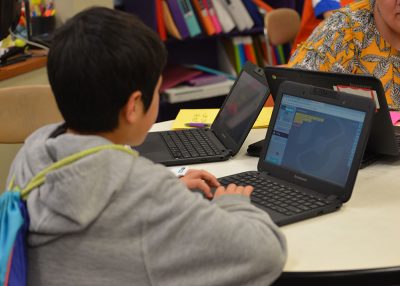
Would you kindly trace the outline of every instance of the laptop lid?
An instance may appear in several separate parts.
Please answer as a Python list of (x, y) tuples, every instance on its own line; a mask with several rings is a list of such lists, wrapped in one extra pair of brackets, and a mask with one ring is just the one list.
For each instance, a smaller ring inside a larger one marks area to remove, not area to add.
[(266, 66), (264, 70), (273, 98), (275, 99), (280, 85), (283, 81), (288, 80), (321, 87), (331, 89), (357, 94), (362, 94), (374, 97), (376, 108), (366, 150), (373, 153), (396, 156), (399, 155), (399, 149), (395, 135), (395, 128), (392, 123), (383, 87), (381, 81), (377, 78), (372, 76), (329, 72), (314, 71), (292, 68), (288, 68), (272, 66)]
[(350, 198), (366, 143), (375, 106), (372, 100), (368, 98), (288, 81), (285, 81), (280, 85), (275, 102), (274, 109), (266, 136), (265, 145), (260, 157), (258, 165), (259, 171), (267, 172), (271, 176), (322, 193), (327, 196), (333, 196), (345, 203)]
[(238, 78), (232, 87), (213, 123), (211, 127), (215, 135), (227, 149), (231, 151), (234, 156), (240, 149), (258, 116), (270, 93), (263, 69), (248, 61), (244, 66)]

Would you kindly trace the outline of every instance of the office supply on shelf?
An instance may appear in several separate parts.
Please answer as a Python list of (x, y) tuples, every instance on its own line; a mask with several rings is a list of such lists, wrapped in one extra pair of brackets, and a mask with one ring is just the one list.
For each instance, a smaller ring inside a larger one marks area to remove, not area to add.
[(277, 59), (277, 63), (278, 65), (282, 65), (287, 63), (284, 52), (283, 47), (282, 45), (277, 45), (279, 46), (274, 46), (275, 50), (275, 56)]
[(192, 6), (190, 2), (190, 0), (177, 0), (181, 12), (188, 28), (190, 36), (193, 37), (197, 36), (197, 35), (201, 34), (201, 30)]
[(257, 65), (258, 64), (257, 61), (254, 49), (253, 41), (251, 36), (242, 36), (242, 40), (244, 51), (246, 61), (249, 61)]
[(199, 70), (190, 68), (180, 65), (168, 65), (163, 72), (163, 80), (160, 88), (160, 92), (162, 92), (169, 88), (175, 87), (176, 86), (182, 83), (194, 78), (199, 75), (203, 74), (203, 72)]
[(194, 77), (188, 80), (187, 83), (191, 86), (203, 86), (216, 83), (225, 81), (227, 79), (225, 75), (205, 74), (201, 74), (201, 75)]
[(203, 2), (203, 0), (192, 0), (193, 5), (195, 10), (196, 10), (198, 18), (199, 19), (202, 26), (207, 35), (214, 35), (216, 32), (215, 28), (209, 13)]
[(241, 0), (221, 0), (222, 5), (224, 6), (231, 16), (235, 23), (239, 31), (244, 31), (245, 29), (249, 29), (253, 27), (254, 26), (254, 22), (250, 16), (242, 1)]
[[(178, 114), (173, 123), (172, 128), (173, 130), (186, 129), (192, 127), (198, 127), (196, 126), (191, 126), (187, 123), (195, 123), (206, 124), (211, 126), (215, 119), (220, 109), (214, 108), (210, 109), (181, 109)], [(267, 128), (271, 117), (273, 108), (271, 107), (263, 107), (254, 124), (252, 128)]]
[(217, 46), (218, 64), (220, 70), (232, 75), (237, 75), (237, 73), (235, 67), (235, 62), (233, 48), (232, 44), (226, 40), (224, 41), (220, 41)]
[(263, 27), (264, 26), (264, 22), (263, 17), (260, 13), (257, 6), (256, 6), (252, 0), (243, 0), (244, 5), (247, 10), (249, 13), (255, 24), (255, 26), (259, 27)]
[(202, 99), (228, 94), (231, 88), (234, 83), (234, 81), (227, 79), (225, 81), (207, 85), (201, 86), (188, 86), (188, 85), (169, 88), (164, 90), (163, 96), (169, 103), (173, 103), (184, 102), (193, 100)]
[(214, 27), (217, 34), (223, 31), (219, 20), (214, 7), (212, 0), (202, 0), (205, 6), (210, 17)]
[(211, 0), (211, 1), (213, 5), (217, 16), (220, 22), (221, 26), (222, 29), (224, 33), (228, 33), (232, 31), (236, 26), (234, 21), (229, 13), (226, 9), (222, 4), (220, 0)]
[[(180, 34), (183, 39), (189, 37), (189, 30), (181, 10), (180, 6), (178, 2), (180, 0), (166, 0), (172, 16), (178, 29)], [(139, 1), (132, 1), (135, 2), (141, 2)], [(145, 1), (142, 2), (145, 3)], [(142, 8), (145, 9), (147, 8)]]
[(167, 34), (166, 27), (164, 19), (163, 7), (162, 0), (153, 0), (157, 3), (155, 3), (155, 7), (156, 11), (155, 10), (156, 18), (157, 30), (161, 40), (165, 41), (167, 38)]
[(253, 41), (253, 46), (255, 54), (257, 60), (257, 64), (260, 66), (265, 66), (267, 63), (266, 58), (264, 58), (262, 49), (262, 43), (258, 36), (259, 35), (256, 35), (252, 37)]
[[(228, 159), (236, 154), (239, 150), (260, 112), (269, 95), (269, 90), (262, 69), (248, 62), (242, 71), (231, 90), (210, 128), (176, 130), (167, 132), (150, 132), (147, 136), (144, 143), (136, 148), (142, 156), (146, 157), (153, 161), (167, 165), (171, 165), (192, 164), (200, 162), (222, 161)], [(189, 122), (193, 122), (192, 118)]]
[(162, 7), (163, 17), (166, 29), (168, 33), (168, 34), (177, 39), (182, 39), (182, 38), (176, 25), (169, 9), (168, 5), (165, 0), (162, 0)]
[(262, 0), (253, 0), (251, 1), (261, 9), (266, 10), (264, 11), (268, 12), (273, 10), (273, 8)]
[(185, 64), (184, 66), (202, 71), (212, 74), (225, 76), (229, 79), (234, 80), (237, 78), (231, 74), (215, 69), (203, 65), (195, 64)]
[(223, 186), (232, 183), (240, 185), (253, 185), (255, 189), (250, 197), (253, 204), (269, 213), (273, 221), (279, 225), (283, 225), (310, 218), (337, 210), (350, 199), (366, 144), (375, 107), (374, 102), (367, 98), (288, 81), (284, 81), (280, 86), (277, 94), (273, 113), (264, 143), (263, 150), (258, 162), (258, 171), (251, 171), (232, 175), (218, 179)]
[(17, 55), (6, 59), (4, 60), (0, 60), (0, 67), (3, 67), (11, 65), (25, 61), (29, 58), (33, 57), (32, 56), (31, 54), (20, 54), (22, 55)]
[(232, 41), (234, 53), (235, 64), (236, 72), (238, 73), (242, 68), (242, 67), (246, 60), (244, 50), (244, 46), (243, 41), (241, 36), (236, 36), (231, 39)]

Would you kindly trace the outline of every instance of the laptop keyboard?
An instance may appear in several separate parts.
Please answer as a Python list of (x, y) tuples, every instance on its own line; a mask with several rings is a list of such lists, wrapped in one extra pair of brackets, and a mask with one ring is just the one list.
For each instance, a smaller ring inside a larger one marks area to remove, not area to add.
[(163, 132), (161, 134), (171, 152), (175, 158), (180, 159), (184, 159), (196, 157), (216, 156), (221, 154), (221, 152), (211, 141), (204, 132), (200, 129), (187, 129), (183, 130)]
[(227, 185), (231, 183), (239, 185), (251, 185), (255, 188), (251, 196), (251, 201), (255, 203), (285, 215), (291, 215), (304, 212), (327, 205), (330, 202), (312, 195), (303, 193), (298, 190), (297, 189), (274, 182), (265, 178), (261, 178), (256, 172), (245, 172), (226, 177), (220, 178), (219, 180), (222, 185)]

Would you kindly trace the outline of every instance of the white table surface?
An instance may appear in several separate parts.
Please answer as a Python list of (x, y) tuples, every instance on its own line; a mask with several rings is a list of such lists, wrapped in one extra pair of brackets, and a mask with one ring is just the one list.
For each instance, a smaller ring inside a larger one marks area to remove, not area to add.
[[(385, 160), (369, 166), (359, 171), (351, 199), (336, 212), (284, 226), (281, 228), (286, 236), (288, 245), (288, 258), (284, 271), (321, 271), (344, 270), (399, 266), (400, 262), (400, 160)], [(256, 170), (258, 158), (247, 156), (246, 151), (248, 145), (265, 137), (266, 129), (253, 129), (250, 133), (238, 154), (228, 161), (190, 165), (191, 168), (206, 170), (219, 177), (250, 170)], [(172, 125), (172, 121), (166, 121), (154, 125), (151, 131), (169, 130)]]

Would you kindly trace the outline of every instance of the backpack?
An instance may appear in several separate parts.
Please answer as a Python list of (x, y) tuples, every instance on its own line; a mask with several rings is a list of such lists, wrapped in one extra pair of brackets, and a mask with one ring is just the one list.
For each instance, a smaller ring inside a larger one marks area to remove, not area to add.
[(126, 147), (121, 145), (110, 144), (95, 147), (87, 149), (69, 156), (58, 161), (41, 171), (30, 180), (26, 186), (22, 189), (14, 185), (14, 178), (7, 189), (0, 197), (0, 286), (18, 286), (27, 284), (27, 273), (28, 267), (27, 260), (27, 236), (29, 229), (29, 216), (26, 203), (26, 199), (31, 191), (45, 182), (47, 173), (55, 170), (72, 163), (82, 158), (105, 149), (113, 149), (123, 151), (135, 156), (137, 156), (137, 152), (132, 150), (130, 147)]

